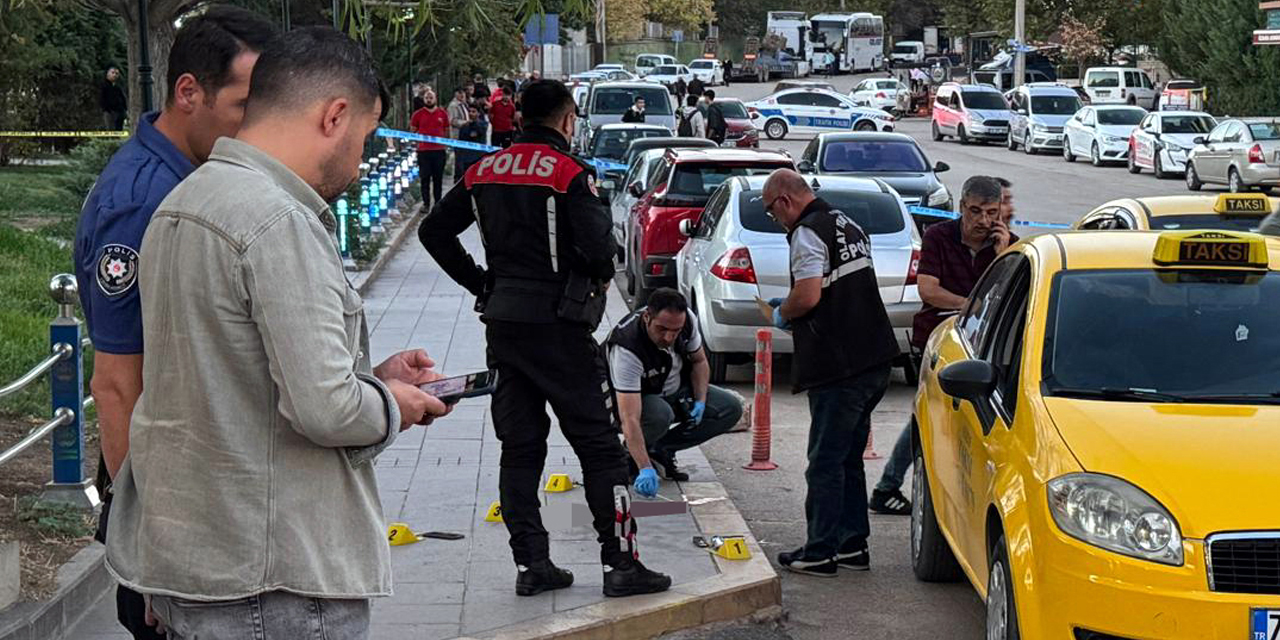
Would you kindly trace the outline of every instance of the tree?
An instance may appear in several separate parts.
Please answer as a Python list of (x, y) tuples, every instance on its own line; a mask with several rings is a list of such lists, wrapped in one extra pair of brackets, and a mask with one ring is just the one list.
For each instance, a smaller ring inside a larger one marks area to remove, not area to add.
[(667, 26), (688, 29), (695, 29), (703, 23), (709, 23), (714, 20), (713, 0), (648, 0), (648, 16), (650, 20), (662, 23)]
[(1063, 42), (1063, 53), (1067, 58), (1076, 62), (1078, 67), (1078, 77), (1083, 78), (1087, 62), (1104, 54), (1108, 51), (1102, 34), (1104, 26), (1101, 22), (1096, 20), (1092, 23), (1086, 23), (1077, 19), (1071, 15), (1066, 15), (1063, 20), (1060, 30), (1060, 35)]
[(1280, 49), (1273, 46), (1254, 46), (1251, 41), (1251, 32), (1264, 22), (1257, 0), (1216, 0), (1210, 3), (1199, 0), (1167, 0), (1168, 5), (1162, 21), (1163, 33), (1160, 50), (1164, 61), (1179, 75), (1198, 79), (1207, 86), (1210, 108), (1215, 112), (1239, 116), (1252, 115), (1273, 115), (1280, 110)]
[(638, 39), (643, 33), (644, 27), (644, 21), (648, 12), (648, 0), (606, 0), (606, 10), (605, 14), (607, 39), (611, 41), (622, 41)]

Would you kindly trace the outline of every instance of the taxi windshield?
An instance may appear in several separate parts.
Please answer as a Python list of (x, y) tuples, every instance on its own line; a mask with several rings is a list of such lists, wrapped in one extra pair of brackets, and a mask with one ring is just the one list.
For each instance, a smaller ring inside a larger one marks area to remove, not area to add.
[(1231, 215), (1211, 213), (1187, 214), (1152, 216), (1150, 220), (1150, 226), (1154, 230), (1216, 229), (1243, 232), (1256, 232), (1260, 226), (1263, 218), (1255, 215)]
[(1046, 391), (1050, 395), (1172, 402), (1214, 402), (1253, 404), (1280, 402), (1280, 332), (1275, 331), (1276, 318), (1280, 316), (1280, 274), (1225, 270), (1133, 270), (1087, 270), (1062, 272), (1056, 277), (1047, 318), (1044, 368)]
[(1211, 118), (1204, 116), (1163, 116), (1163, 132), (1169, 134), (1207, 134), (1214, 128), (1215, 124)]

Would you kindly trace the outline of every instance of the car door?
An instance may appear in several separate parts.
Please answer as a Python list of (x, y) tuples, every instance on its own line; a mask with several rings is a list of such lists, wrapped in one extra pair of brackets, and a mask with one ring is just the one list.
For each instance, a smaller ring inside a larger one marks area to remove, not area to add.
[(1027, 92), (1020, 90), (1012, 94), (1010, 125), (1010, 133), (1013, 139), (1026, 141), (1030, 115), (1030, 98)]
[(1084, 107), (1079, 110), (1068, 120), (1064, 126), (1064, 145), (1072, 154), (1076, 154), (1076, 145), (1075, 140), (1083, 137), (1080, 125), (1083, 114), (1087, 111), (1088, 107)]
[(1217, 183), (1226, 183), (1227, 151), (1228, 145), (1232, 137), (1235, 122), (1226, 122), (1212, 130), (1207, 141), (1206, 150), (1197, 160), (1196, 169), (1202, 181), (1209, 181)]
[(829, 130), (848, 131), (853, 125), (853, 116), (851, 106), (834, 95), (823, 93), (814, 92), (810, 94), (814, 111), (812, 126), (816, 131)]
[(800, 90), (785, 93), (778, 96), (777, 101), (788, 123), (788, 127), (794, 132), (811, 133), (815, 131), (813, 122), (818, 113), (812, 94), (806, 91)]
[(723, 183), (712, 195), (693, 227), (693, 232), (686, 245), (681, 251), (681, 260), (679, 277), (680, 289), (688, 297), (695, 282), (705, 274), (710, 268), (715, 256), (709, 258), (706, 254), (712, 242), (715, 230), (728, 205), (731, 186)]
[(1159, 132), (1160, 117), (1155, 113), (1146, 115), (1132, 134), (1133, 144), (1131, 151), (1134, 155), (1134, 162), (1139, 166), (1146, 168), (1152, 167), (1154, 162), (1154, 145), (1155, 139)]
[(1087, 157), (1095, 140), (1096, 130), (1096, 122), (1097, 118), (1095, 109), (1089, 108), (1082, 115), (1079, 126), (1080, 135), (1073, 136), (1073, 150), (1077, 155), (1081, 155)]

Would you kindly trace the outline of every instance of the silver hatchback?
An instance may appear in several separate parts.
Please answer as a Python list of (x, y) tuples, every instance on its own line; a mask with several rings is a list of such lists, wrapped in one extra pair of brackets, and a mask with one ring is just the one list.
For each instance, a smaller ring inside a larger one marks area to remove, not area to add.
[[(761, 194), (767, 175), (731, 178), (712, 194), (700, 217), (680, 226), (689, 239), (676, 258), (678, 287), (696, 309), (704, 344), (711, 366), (713, 381), (724, 380), (726, 365), (747, 362), (755, 350), (756, 330), (768, 326), (755, 300), (787, 296), (790, 288), (789, 250), (785, 230), (765, 213)], [(902, 352), (906, 355), (914, 316), (921, 306), (916, 284), (916, 269), (919, 259), (920, 239), (902, 198), (882, 180), (853, 177), (823, 176), (814, 179), (818, 196), (853, 218), (869, 236), (881, 295)], [(774, 353), (792, 353), (793, 346), (790, 334), (774, 329), (773, 346)], [(900, 365), (909, 366), (905, 355)]]

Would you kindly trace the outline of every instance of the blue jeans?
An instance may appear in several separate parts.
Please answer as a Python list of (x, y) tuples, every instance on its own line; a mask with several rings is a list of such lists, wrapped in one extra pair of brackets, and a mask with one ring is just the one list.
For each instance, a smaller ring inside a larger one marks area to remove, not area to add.
[(213, 602), (201, 602), (162, 596), (152, 596), (152, 610), (167, 627), (168, 640), (347, 640), (367, 638), (370, 624), (370, 604), (368, 599), (324, 599), (301, 596), (281, 591), (273, 591), (242, 599)]
[(889, 492), (900, 489), (904, 482), (906, 473), (913, 461), (911, 421), (907, 422), (898, 437), (875, 490), (879, 492)]
[(805, 507), (807, 525), (807, 541), (802, 555), (806, 558), (831, 558), (842, 548), (863, 548), (870, 533), (865, 473), (862, 457), (870, 431), (871, 414), (885, 393), (889, 382), (891, 366), (887, 363), (842, 381), (809, 390), (808, 395), (811, 415), (806, 476), (807, 492)]

